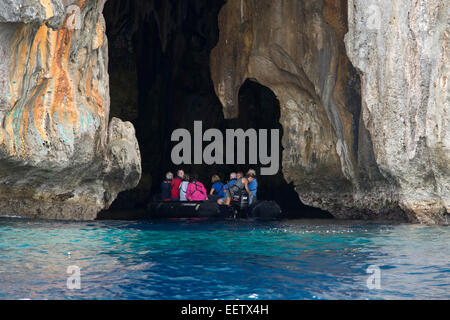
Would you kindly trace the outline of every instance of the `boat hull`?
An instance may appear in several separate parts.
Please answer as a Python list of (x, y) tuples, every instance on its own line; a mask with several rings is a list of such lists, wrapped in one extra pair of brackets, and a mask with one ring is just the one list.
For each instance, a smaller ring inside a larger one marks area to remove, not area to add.
[(266, 201), (258, 201), (253, 205), (247, 208), (243, 208), (239, 203), (232, 203), (231, 207), (217, 204), (215, 201), (198, 201), (192, 202), (170, 201), (153, 201), (148, 204), (148, 216), (151, 218), (210, 218), (224, 219), (243, 218), (263, 219), (265, 220), (278, 219), (282, 218), (282, 211), (278, 205), (272, 201)]

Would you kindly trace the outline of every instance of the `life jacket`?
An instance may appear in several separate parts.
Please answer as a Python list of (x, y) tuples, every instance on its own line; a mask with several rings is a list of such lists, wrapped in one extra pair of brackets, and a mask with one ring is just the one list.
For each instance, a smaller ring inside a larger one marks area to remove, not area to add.
[(242, 178), (239, 179), (235, 181), (237, 182), (231, 186), (229, 190), (231, 195), (231, 196), (240, 195), (241, 194), (245, 187), (244, 183), (242, 182)]

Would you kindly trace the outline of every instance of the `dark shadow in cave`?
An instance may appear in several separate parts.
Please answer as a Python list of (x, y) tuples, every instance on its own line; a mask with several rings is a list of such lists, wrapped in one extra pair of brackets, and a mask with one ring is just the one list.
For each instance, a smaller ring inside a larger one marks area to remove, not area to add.
[[(133, 190), (120, 193), (110, 209), (132, 209), (143, 208), (152, 195), (159, 192), (159, 184), (168, 170), (173, 171), (177, 169), (172, 163), (170, 157), (171, 148), (170, 137), (173, 130), (177, 128), (191, 129), (195, 120), (202, 120), (205, 128), (209, 127), (222, 128), (224, 120), (220, 103), (215, 94), (210, 74), (209, 63), (210, 52), (217, 42), (219, 33), (217, 19), (219, 11), (226, 0), (199, 1), (157, 0), (140, 1), (124, 0), (108, 0), (105, 5), (104, 10), (109, 46), (109, 64), (111, 107), (110, 117), (115, 116), (132, 122), (135, 127), (141, 153), (143, 174), (139, 186)], [(198, 173), (204, 173), (202, 177), (210, 173), (204, 168), (198, 168)]]
[[(108, 0), (105, 5), (104, 11), (109, 45), (109, 64), (111, 107), (110, 116), (133, 122), (141, 151), (143, 175), (139, 186), (133, 190), (120, 193), (110, 210), (131, 210), (144, 208), (151, 197), (160, 192), (160, 182), (168, 170), (175, 172), (179, 167), (188, 172), (197, 172), (209, 191), (211, 177), (215, 172), (225, 179), (231, 171), (239, 170), (246, 171), (250, 166), (239, 167), (223, 165), (190, 165), (174, 166), (170, 159), (171, 149), (176, 144), (169, 141), (173, 129), (185, 128), (192, 132), (194, 120), (203, 121), (203, 132), (209, 128), (216, 128), (224, 132), (226, 128), (255, 128), (280, 129), (280, 139), (282, 135), (282, 128), (279, 122), (280, 112), (279, 103), (271, 90), (252, 81), (246, 81), (240, 89), (240, 115), (238, 119), (224, 120), (221, 105), (215, 93), (210, 74), (209, 58), (211, 50), (217, 43), (219, 34), (217, 16), (225, 0), (200, 1), (196, 2), (171, 0), (162, 1), (154, 0), (142, 1), (120, 0)], [(283, 179), (281, 168), (276, 176), (259, 176), (259, 199), (274, 199), (293, 217), (320, 218), (331, 218), (329, 214), (317, 209), (305, 206), (300, 201), (293, 187)], [(258, 170), (260, 166), (251, 166)]]
[[(287, 183), (282, 173), (282, 155), (283, 149), (281, 141), (283, 134), (283, 128), (279, 121), (280, 119), (280, 104), (275, 94), (268, 88), (254, 81), (247, 79), (240, 88), (239, 93), (239, 118), (231, 120), (226, 120), (228, 128), (241, 128), (245, 130), (250, 128), (259, 129), (278, 129), (280, 133), (279, 138), (279, 150), (280, 160), (278, 173), (275, 175), (259, 175), (261, 164), (251, 165), (257, 171), (259, 185), (258, 198), (266, 200), (275, 200), (290, 218), (333, 218), (329, 213), (303, 204), (300, 199), (292, 184)], [(271, 150), (270, 145), (270, 139), (268, 139), (268, 150)], [(243, 166), (242, 170), (247, 169)]]

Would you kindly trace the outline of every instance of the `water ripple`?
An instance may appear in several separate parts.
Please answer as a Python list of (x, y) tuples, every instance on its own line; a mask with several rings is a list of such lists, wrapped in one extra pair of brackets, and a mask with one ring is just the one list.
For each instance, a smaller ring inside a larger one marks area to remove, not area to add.
[[(58, 222), (21, 219), (0, 218), (0, 299), (450, 299), (450, 255), (448, 249), (450, 231), (449, 227), (370, 223), (366, 222), (306, 221), (272, 222), (265, 223), (242, 221), (219, 222), (215, 221), (146, 221), (124, 222), (113, 221), (83, 222)], [(81, 290), (69, 290), (66, 285), (69, 265), (81, 267)], [(366, 271), (370, 265), (380, 266), (381, 289), (368, 289), (367, 282), (369, 275)]]

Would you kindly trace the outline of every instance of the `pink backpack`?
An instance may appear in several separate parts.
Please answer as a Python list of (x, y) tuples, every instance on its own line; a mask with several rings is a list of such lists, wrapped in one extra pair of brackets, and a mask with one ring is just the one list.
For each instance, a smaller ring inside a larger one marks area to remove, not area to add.
[(189, 201), (202, 201), (207, 199), (207, 193), (206, 189), (202, 183), (198, 181), (194, 181), (189, 184), (187, 190), (186, 195), (186, 199)]

